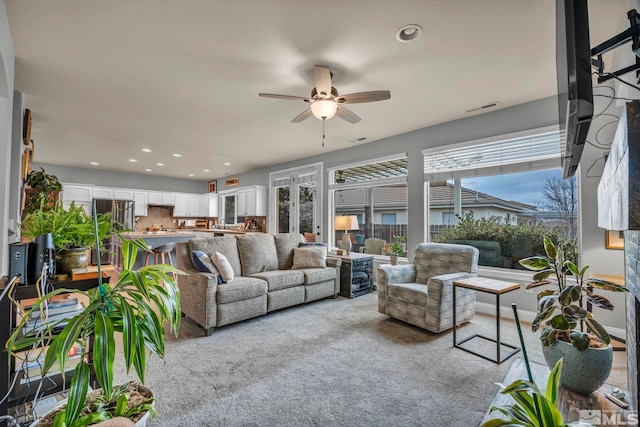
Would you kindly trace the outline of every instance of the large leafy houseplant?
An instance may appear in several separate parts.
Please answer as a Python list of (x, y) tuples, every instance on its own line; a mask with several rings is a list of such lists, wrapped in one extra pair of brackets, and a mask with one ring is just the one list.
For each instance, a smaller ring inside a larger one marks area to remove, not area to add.
[[(113, 369), (117, 343), (114, 337), (115, 332), (122, 334), (122, 351), (128, 372), (133, 366), (139, 379), (144, 382), (147, 365), (147, 349), (163, 358), (165, 351), (165, 321), (176, 335), (180, 324), (180, 294), (172, 274), (184, 274), (179, 270), (164, 264), (144, 266), (136, 271), (133, 270), (139, 249), (149, 252), (149, 248), (143, 240), (129, 240), (122, 238), (123, 269), (114, 285), (104, 284), (87, 292), (81, 292), (90, 300), (83, 310), (69, 318), (48, 324), (40, 333), (21, 335), (22, 329), (35, 310), (44, 310), (45, 303), (51, 298), (64, 292), (80, 292), (74, 289), (58, 289), (40, 298), (29, 311), (25, 313), (15, 332), (6, 343), (7, 349), (14, 353), (36, 346), (48, 345), (42, 370), (45, 375), (57, 361), (62, 372), (68, 364), (70, 350), (79, 343), (83, 356), (75, 369), (69, 386), (70, 394), (66, 405), (54, 418), (54, 427), (81, 427), (118, 416), (132, 416), (143, 411), (152, 410), (151, 402), (145, 401), (135, 406), (128, 405), (129, 397), (126, 386), (114, 387), (113, 382)], [(101, 389), (87, 401), (91, 367)], [(56, 333), (56, 328), (66, 323), (61, 332)], [(91, 356), (90, 340), (92, 336), (94, 342)]]
[(532, 331), (536, 331), (542, 326), (540, 339), (544, 346), (551, 346), (559, 339), (571, 343), (578, 351), (585, 351), (591, 346), (610, 343), (610, 338), (606, 330), (594, 317), (593, 313), (583, 307), (585, 300), (595, 306), (608, 310), (613, 310), (614, 306), (607, 298), (593, 292), (593, 288), (617, 292), (628, 292), (626, 288), (615, 283), (595, 278), (585, 278), (588, 266), (580, 268), (570, 261), (565, 259), (563, 252), (556, 247), (550, 238), (545, 236), (544, 241), (545, 256), (534, 256), (520, 260), (520, 264), (526, 268), (537, 272), (533, 277), (534, 281), (526, 286), (527, 289), (550, 284), (555, 284), (557, 289), (544, 289), (537, 294), (538, 303), (536, 316), (532, 324)]
[(22, 222), (22, 232), (25, 237), (32, 238), (49, 233), (53, 234), (55, 247), (57, 251), (79, 248), (94, 248), (97, 240), (99, 243), (113, 235), (113, 226), (110, 212), (97, 215), (97, 231), (98, 239), (96, 240), (96, 233), (92, 216), (88, 215), (82, 206), (77, 206), (72, 202), (67, 210), (59, 201), (52, 209), (38, 209), (28, 214)]

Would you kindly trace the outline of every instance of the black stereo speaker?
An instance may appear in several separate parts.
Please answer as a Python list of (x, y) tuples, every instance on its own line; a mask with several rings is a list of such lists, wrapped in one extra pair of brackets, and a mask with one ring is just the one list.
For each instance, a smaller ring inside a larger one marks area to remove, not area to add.
[(9, 250), (10, 257), (9, 262), (9, 278), (11, 279), (17, 275), (19, 278), (19, 283), (23, 285), (27, 285), (29, 284), (27, 271), (28, 272), (29, 251), (30, 243), (16, 243), (9, 245), (10, 252)]
[(35, 237), (30, 246), (29, 255), (28, 276), (29, 284), (32, 285), (36, 284), (38, 279), (41, 274), (44, 267), (47, 266), (45, 276), (52, 279), (55, 274), (55, 252), (52, 232), (47, 234)]

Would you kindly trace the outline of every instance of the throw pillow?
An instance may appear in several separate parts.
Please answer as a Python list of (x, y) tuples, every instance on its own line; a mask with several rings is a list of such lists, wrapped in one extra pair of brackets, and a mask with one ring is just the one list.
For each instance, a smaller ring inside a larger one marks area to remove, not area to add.
[(212, 262), (211, 258), (203, 251), (195, 250), (191, 252), (193, 266), (200, 272), (211, 273), (217, 273), (218, 271)]
[(233, 269), (231, 265), (225, 256), (219, 252), (215, 252), (212, 256), (212, 260), (215, 266), (218, 270), (221, 277), (224, 283), (229, 283), (233, 281), (234, 277), (234, 273)]
[(317, 242), (300, 242), (299, 245), (299, 247), (324, 247), (328, 252), (328, 245), (327, 243)]
[(326, 260), (327, 252), (326, 248), (320, 247), (302, 247), (302, 248), (293, 248), (293, 264), (292, 269), (317, 268), (324, 268), (326, 265)]

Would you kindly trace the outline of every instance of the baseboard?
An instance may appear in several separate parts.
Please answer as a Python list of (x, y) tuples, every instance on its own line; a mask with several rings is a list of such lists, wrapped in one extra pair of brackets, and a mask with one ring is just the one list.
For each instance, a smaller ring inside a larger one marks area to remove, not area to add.
[[(496, 310), (494, 304), (480, 302), (476, 302), (476, 312), (495, 316)], [(537, 313), (530, 311), (518, 309), (518, 316), (521, 321), (531, 323), (534, 319)], [(626, 339), (626, 332), (624, 329), (605, 326), (605, 328), (609, 334), (618, 338)], [(500, 315), (505, 318), (514, 319), (514, 315), (511, 307), (500, 306)]]

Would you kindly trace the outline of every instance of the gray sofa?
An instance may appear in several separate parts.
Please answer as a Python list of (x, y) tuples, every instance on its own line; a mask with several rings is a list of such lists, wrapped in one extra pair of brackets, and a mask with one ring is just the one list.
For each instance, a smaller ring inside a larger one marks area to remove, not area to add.
[[(184, 315), (188, 316), (205, 329), (205, 334), (210, 335), (216, 327), (226, 325), (259, 316), (275, 310), (324, 298), (337, 296), (340, 289), (340, 272), (341, 258), (328, 258), (324, 268), (311, 268), (293, 269), (293, 249), (305, 240), (301, 234), (293, 233), (271, 234), (254, 233), (234, 236), (215, 237), (208, 239), (198, 239), (177, 243), (176, 250), (177, 268), (188, 274), (178, 276), (178, 284), (181, 294), (181, 309)], [(219, 284), (217, 274), (200, 272), (193, 265), (190, 253), (196, 249), (210, 255), (218, 251), (225, 256), (231, 265), (235, 276), (231, 282)]]
[[(439, 333), (453, 327), (453, 280), (477, 276), (479, 250), (469, 245), (429, 243), (422, 243), (417, 246), (413, 264), (403, 265), (380, 265), (377, 270), (376, 281), (378, 296), (378, 311), (387, 315), (435, 333)], [(461, 288), (456, 288), (456, 322), (461, 324), (472, 319), (475, 311), (475, 291)]]

